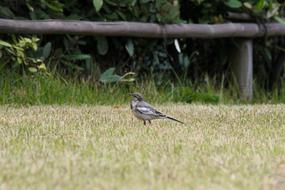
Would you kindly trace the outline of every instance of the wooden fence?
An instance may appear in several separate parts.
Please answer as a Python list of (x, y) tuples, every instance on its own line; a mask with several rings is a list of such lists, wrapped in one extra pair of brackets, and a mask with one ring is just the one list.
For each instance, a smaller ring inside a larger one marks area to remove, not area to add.
[(209, 24), (163, 24), (132, 22), (102, 22), (80, 21), (52, 20), (43, 20), (39, 21), (25, 20), (0, 19), (0, 33), (17, 34), (73, 34), (82, 35), (105, 36), (125, 36), (132, 37), (155, 38), (201, 38), (205, 39), (216, 38), (237, 38), (237, 44), (228, 52), (232, 55), (230, 60), (234, 66), (234, 70), (239, 85), (241, 97), (248, 100), (252, 100), (253, 76), (253, 39), (257, 37), (268, 36), (281, 36), (285, 35), (285, 25), (277, 23), (265, 23), (264, 25), (260, 25), (253, 23), (241, 23)]

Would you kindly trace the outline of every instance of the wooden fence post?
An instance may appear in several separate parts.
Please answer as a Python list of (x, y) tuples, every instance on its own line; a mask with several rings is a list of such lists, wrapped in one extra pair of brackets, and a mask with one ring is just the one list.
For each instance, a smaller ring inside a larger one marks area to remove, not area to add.
[(234, 45), (234, 47), (232, 51), (231, 61), (233, 65), (234, 74), (235, 74), (239, 87), (240, 91), (240, 95), (243, 100), (252, 100), (253, 92), (253, 40), (251, 39), (238, 39)]

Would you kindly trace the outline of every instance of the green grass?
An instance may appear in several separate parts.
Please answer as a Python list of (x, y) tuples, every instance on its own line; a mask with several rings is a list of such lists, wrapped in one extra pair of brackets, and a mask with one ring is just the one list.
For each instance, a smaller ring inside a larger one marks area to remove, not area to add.
[(171, 97), (171, 91), (169, 94), (164, 90), (158, 90), (152, 82), (142, 83), (124, 83), (104, 85), (99, 83), (83, 80), (70, 80), (64, 79), (58, 76), (45, 76), (41, 75), (29, 76), (18, 76), (14, 74), (0, 75), (0, 104), (29, 105), (45, 105), (56, 104), (60, 105), (64, 104), (77, 105), (87, 104), (100, 105), (106, 105), (123, 104), (128, 102), (130, 97), (129, 92), (140, 91), (148, 98), (156, 102), (167, 102)]
[[(123, 83), (104, 85), (96, 82), (85, 80), (71, 80), (65, 79), (55, 74), (53, 76), (35, 75), (24, 76), (3, 72), (5, 73), (0, 73), (0, 105), (12, 104), (15, 105), (48, 105), (52, 104), (61, 105), (82, 105), (86, 104), (99, 105), (105, 105), (124, 104), (128, 102), (130, 98), (128, 94), (136, 91), (140, 92), (149, 100), (156, 103), (177, 102), (191, 103), (195, 102), (215, 104), (221, 103), (226, 104), (230, 104), (249, 103), (247, 102), (243, 102), (238, 98), (237, 88), (233, 86), (226, 89), (222, 87), (215, 88), (215, 85), (210, 82), (195, 88), (194, 85), (184, 83), (174, 84), (169, 81), (162, 85), (156, 86), (154, 80), (152, 80), (145, 82)], [(250, 103), (285, 103), (285, 87), (278, 93), (275, 91), (271, 93), (265, 91), (255, 86), (254, 91), (254, 100)]]
[(185, 122), (185, 125), (166, 120), (157, 120), (150, 126), (145, 126), (131, 115), (128, 105), (112, 106), (44, 106), (22, 107), (4, 106), (0, 107), (0, 189), (145, 189), (246, 189), (250, 190), (265, 189), (284, 189), (285, 169), (285, 109), (284, 105), (220, 106), (167, 104), (158, 106), (160, 110)]

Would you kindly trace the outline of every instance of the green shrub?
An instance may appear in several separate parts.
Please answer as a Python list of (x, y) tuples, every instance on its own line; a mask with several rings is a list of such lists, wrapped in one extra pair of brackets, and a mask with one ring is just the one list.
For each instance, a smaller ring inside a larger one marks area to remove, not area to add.
[[(181, 80), (189, 80), (193, 83), (199, 85), (206, 74), (212, 79), (218, 76), (218, 80), (226, 81), (224, 85), (228, 87), (232, 76), (228, 73), (229, 68), (228, 49), (235, 44), (234, 40), (225, 39), (213, 40), (181, 39), (152, 39), (130, 38), (101, 37), (68, 35), (41, 35), (37, 36), (25, 35), (20, 36), (10, 35), (0, 35), (0, 72), (4, 68), (25, 75), (26, 71), (35, 72), (42, 71), (52, 73), (57, 72), (64, 78), (68, 78), (89, 80), (95, 83), (108, 81), (115, 82), (120, 81), (120, 76), (131, 73), (136, 73), (136, 78), (143, 79), (154, 78), (155, 84), (162, 87), (166, 83), (174, 83)], [(21, 1), (1, 0), (0, 5), (0, 17), (4, 18), (37, 20), (48, 19), (82, 20), (101, 21), (132, 21), (162, 23), (173, 23), (177, 24), (184, 23), (222, 23), (226, 21), (226, 16), (229, 11), (241, 13), (247, 13), (254, 17), (261, 26), (267, 21), (275, 20), (283, 23), (284, 10), (284, 3), (276, 0), (154, 0), (87, 0), (81, 1), (59, 0), (25, 0)], [(254, 64), (254, 70), (260, 86), (270, 83), (269, 78), (272, 73), (276, 58), (284, 50), (282, 42), (279, 38), (266, 38), (266, 44), (263, 39), (255, 40), (254, 61), (259, 64)], [(207, 99), (214, 102), (219, 100), (205, 97), (212, 97), (210, 91), (208, 95), (197, 94), (190, 97), (200, 99)], [(100, 75), (114, 67), (114, 72), (109, 75), (106, 80)], [(174, 42), (182, 49), (180, 54), (175, 47)], [(134, 76), (123, 80), (134, 81)]]

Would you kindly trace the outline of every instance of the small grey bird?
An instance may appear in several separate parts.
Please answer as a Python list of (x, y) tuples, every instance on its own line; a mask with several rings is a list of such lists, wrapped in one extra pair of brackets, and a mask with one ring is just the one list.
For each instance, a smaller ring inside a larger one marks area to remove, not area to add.
[(176, 119), (163, 114), (162, 113), (158, 111), (146, 102), (144, 101), (143, 97), (140, 93), (134, 92), (136, 93), (131, 93), (129, 94), (133, 97), (131, 103), (131, 109), (135, 117), (141, 120), (143, 120), (145, 126), (147, 120), (151, 125), (151, 120), (156, 119), (168, 119), (184, 124), (184, 123)]

